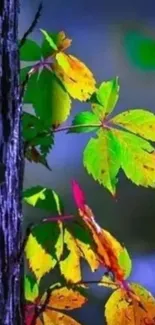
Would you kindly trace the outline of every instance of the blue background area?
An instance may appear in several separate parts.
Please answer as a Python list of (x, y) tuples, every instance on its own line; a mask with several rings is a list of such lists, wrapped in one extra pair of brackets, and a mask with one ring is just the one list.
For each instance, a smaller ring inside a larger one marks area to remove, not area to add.
[[(119, 102), (115, 112), (117, 113), (130, 108), (148, 108), (155, 113), (155, 73), (138, 70), (128, 60), (123, 47), (123, 37), (126, 32), (135, 28), (155, 38), (155, 14), (154, 1), (139, 1), (85, 0), (72, 1), (68, 0), (44, 0), (44, 10), (38, 26), (49, 31), (57, 31), (64, 30), (73, 41), (70, 53), (83, 60), (94, 73), (95, 78), (100, 82), (119, 75), (121, 89)], [(117, 203), (107, 191), (99, 185), (88, 175), (82, 164), (82, 153), (91, 134), (73, 135), (64, 135), (64, 133), (57, 133), (55, 139), (55, 147), (49, 155), (48, 160), (52, 168), (52, 172), (47, 171), (43, 166), (26, 163), (24, 187), (43, 185), (58, 191), (64, 200), (69, 213), (75, 211), (71, 193), (71, 179), (76, 179), (81, 185), (87, 196), (89, 204), (93, 210), (98, 222), (124, 243), (133, 257), (133, 271), (131, 279), (139, 282), (155, 293), (154, 271), (155, 267), (155, 190), (137, 187), (129, 181), (121, 173), (117, 194)], [(83, 324), (90, 325), (103, 325), (103, 308), (107, 290), (92, 286), (92, 300), (89, 305), (76, 312), (77, 319)], [(24, 0), (22, 4), (20, 19), (20, 38), (28, 27), (32, 20), (39, 2), (34, 0)], [(31, 221), (36, 221), (47, 215), (40, 211), (24, 206), (25, 226)], [(81, 104), (74, 102), (71, 116), (65, 125), (69, 125), (74, 115), (78, 112), (89, 109), (88, 104)], [(98, 279), (101, 274), (101, 270), (92, 275), (86, 266), (84, 266), (84, 279)], [(36, 30), (31, 37), (40, 42), (40, 32)]]

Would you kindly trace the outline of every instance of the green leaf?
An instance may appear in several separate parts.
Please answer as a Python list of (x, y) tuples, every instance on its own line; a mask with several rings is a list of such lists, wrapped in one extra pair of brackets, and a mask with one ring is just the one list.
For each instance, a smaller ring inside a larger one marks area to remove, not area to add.
[(84, 165), (88, 173), (92, 175), (92, 177), (105, 187), (114, 195), (116, 190), (116, 184), (117, 180), (116, 177), (120, 168), (121, 161), (120, 160), (120, 149), (118, 144), (115, 138), (110, 130), (104, 129), (98, 132), (98, 138), (95, 139), (93, 138), (89, 141), (84, 151), (83, 160)]
[[(49, 128), (45, 124), (44, 126), (44, 121), (37, 117), (28, 113), (24, 112), (22, 117), (23, 135), (24, 139), (26, 142), (27, 154), (29, 148), (31, 151), (31, 147), (39, 147), (39, 149), (41, 153), (45, 158), (51, 149), (54, 142), (54, 135)], [(33, 152), (32, 154), (32, 159), (33, 157)], [(37, 150), (37, 148), (34, 149)], [(34, 155), (35, 157), (35, 152)]]
[(26, 258), (28, 262), (29, 267), (35, 275), (37, 279), (37, 283), (39, 283), (41, 278), (47, 273), (55, 267), (61, 256), (63, 251), (63, 227), (61, 223), (55, 222), (45, 222), (47, 223), (42, 223), (32, 228), (31, 233), (28, 238), (25, 248), (25, 252)]
[(20, 60), (23, 61), (40, 61), (41, 57), (41, 49), (39, 45), (37, 43), (30, 39), (27, 39), (24, 44), (20, 49)]
[(49, 153), (51, 149), (53, 144), (54, 144), (54, 138), (52, 133), (50, 134), (45, 134), (47, 133), (40, 135), (39, 135), (34, 138), (30, 141), (30, 145), (35, 146), (39, 146), (41, 153), (42, 154), (46, 157), (48, 153)]
[(92, 247), (94, 242), (92, 237), (90, 233), (87, 229), (85, 225), (83, 223), (79, 224), (81, 223), (76, 224), (78, 223), (68, 223), (67, 226), (67, 228), (74, 238), (77, 239), (82, 242), (86, 244), (88, 244)]
[[(50, 57), (54, 54), (56, 54), (56, 52), (55, 48), (57, 47), (57, 51), (63, 51), (70, 47), (72, 40), (67, 37), (63, 31), (56, 33), (48, 33), (48, 36), (46, 40), (46, 37), (43, 37), (43, 40), (41, 48), (42, 54), (43, 57), (46, 58)], [(52, 48), (50, 44), (51, 38), (52, 40), (52, 45), (54, 42), (54, 47)], [(48, 42), (48, 38), (49, 36), (50, 40)]]
[(112, 112), (116, 105), (119, 98), (119, 93), (120, 87), (118, 81), (118, 77), (115, 78), (115, 79), (105, 82), (102, 83), (99, 88), (96, 92), (96, 98), (99, 104), (99, 105), (94, 103), (92, 109), (94, 113), (98, 116), (102, 122), (106, 115), (108, 115)]
[[(52, 56), (53, 53), (55, 53), (55, 49), (51, 49), (53, 48), (51, 47), (49, 42), (48, 41), (44, 36), (43, 38), (42, 44), (41, 46), (41, 50), (43, 58), (46, 58)], [(56, 46), (57, 47), (59, 39), (59, 33), (48, 33), (48, 35), (53, 41)]]
[(49, 130), (44, 124), (42, 120), (35, 116), (26, 112), (23, 112), (22, 119), (23, 135), (25, 140), (28, 141), (32, 140), (34, 138), (39, 134), (43, 132), (47, 132)]
[[(83, 133), (95, 131), (99, 128), (99, 126), (101, 123), (97, 116), (91, 112), (82, 112), (78, 114), (74, 117), (74, 118), (72, 122), (72, 126), (76, 126), (74, 128), (70, 128), (68, 132), (69, 133)], [(81, 125), (83, 126), (80, 126)]]
[[(42, 29), (40, 29), (40, 30), (44, 36), (46, 41), (47, 41), (49, 45), (52, 50), (57, 51), (58, 49), (56, 44), (52, 36), (52, 34), (50, 34), (44, 30)], [(43, 43), (44, 45), (42, 47), (42, 52), (46, 51), (45, 50), (45, 43)]]
[(135, 135), (128, 132), (113, 129), (112, 132), (115, 137), (116, 137), (118, 142), (119, 142), (121, 155), (121, 166), (124, 171), (126, 175), (131, 181), (137, 185), (140, 185), (146, 187), (152, 186), (150, 187), (155, 188), (155, 157), (154, 148), (145, 140)]
[(124, 128), (134, 133), (139, 135), (144, 138), (150, 140), (155, 141), (155, 115), (151, 112), (141, 109), (132, 109), (134, 110), (129, 110), (119, 114), (112, 119), (111, 118), (111, 122)]
[(33, 275), (27, 275), (26, 277), (25, 275), (24, 281), (25, 297), (26, 300), (29, 301), (34, 302), (36, 298), (37, 298), (39, 294), (39, 290), (38, 285), (34, 279), (35, 278), (31, 276)]
[(46, 124), (51, 125), (58, 126), (62, 123), (68, 118), (71, 108), (71, 101), (68, 94), (60, 83), (56, 76), (51, 72), (46, 69), (44, 69), (41, 74), (37, 82), (36, 89), (37, 94), (38, 95), (33, 98), (33, 105), (37, 116), (39, 116)]
[(124, 277), (125, 279), (128, 278), (131, 272), (132, 268), (132, 262), (128, 253), (127, 249), (125, 248), (124, 247), (123, 251), (120, 252), (118, 259), (119, 266), (120, 266), (124, 273)]
[(132, 63), (133, 64), (139, 68), (145, 70), (155, 70), (155, 54), (154, 56), (155, 50), (155, 40), (145, 36), (140, 32), (137, 31), (127, 32), (124, 38), (124, 45), (126, 53), (128, 58)]
[(60, 210), (62, 215), (63, 211), (63, 206), (61, 200), (56, 192), (50, 189), (45, 188), (41, 186), (37, 186), (35, 187), (29, 188), (23, 191), (23, 199), (27, 204), (32, 205), (32, 206), (37, 208), (42, 209), (49, 211), (53, 213), (59, 213), (60, 215)]
[(47, 169), (51, 171), (51, 169), (45, 157), (45, 154), (41, 154), (39, 150), (36, 147), (30, 146), (29, 145), (27, 149), (26, 147), (25, 153), (25, 157), (28, 161), (36, 163), (39, 163), (46, 167)]
[[(25, 90), (23, 102), (28, 104), (32, 104), (33, 103), (33, 99), (37, 96), (38, 96), (36, 87), (38, 76), (38, 72), (36, 72), (31, 75), (26, 86), (26, 90)], [(26, 76), (32, 68), (32, 66), (28, 66), (30, 67), (26, 67), (20, 70), (20, 79), (22, 83), (25, 80)]]

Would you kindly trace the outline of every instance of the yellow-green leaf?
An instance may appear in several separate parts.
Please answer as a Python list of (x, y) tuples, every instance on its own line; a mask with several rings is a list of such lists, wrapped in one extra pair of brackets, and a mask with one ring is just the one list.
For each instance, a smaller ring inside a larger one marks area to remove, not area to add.
[(135, 135), (128, 132), (113, 129), (112, 131), (113, 135), (117, 137), (117, 141), (119, 142), (121, 154), (121, 166), (125, 173), (128, 178), (137, 185), (140, 185), (146, 187), (152, 186), (154, 189), (155, 185), (155, 159), (154, 148), (145, 140)]
[(132, 262), (128, 253), (127, 249), (124, 246), (124, 248), (120, 253), (118, 259), (119, 266), (120, 266), (124, 273), (124, 277), (125, 279), (128, 278), (131, 272), (132, 268)]
[(48, 69), (44, 69), (41, 74), (37, 82), (36, 89), (38, 96), (35, 96), (32, 103), (34, 107), (36, 114), (37, 115), (44, 121), (45, 121), (50, 125), (58, 126), (64, 122), (65, 122), (68, 117), (70, 113), (71, 107), (71, 101), (69, 96), (63, 85), (62, 85), (60, 81), (52, 72), (47, 70)]
[(39, 294), (39, 290), (38, 285), (33, 279), (32, 276), (28, 275), (26, 277), (25, 275), (24, 281), (24, 285), (25, 299), (28, 301), (34, 302), (36, 298), (37, 298)]
[(99, 128), (101, 124), (100, 121), (96, 115), (91, 112), (87, 111), (79, 113), (73, 118), (72, 124), (70, 128), (69, 129), (68, 133), (78, 133), (91, 132), (95, 131)]
[(139, 298), (140, 304), (137, 299), (129, 299), (125, 290), (121, 289), (116, 290), (110, 297), (105, 306), (105, 314), (108, 325), (155, 325), (155, 300), (151, 294), (143, 287), (137, 284), (132, 284), (131, 287), (135, 294)]
[(115, 138), (110, 130), (104, 129), (98, 132), (98, 136), (96, 139), (92, 138), (88, 143), (84, 151), (83, 162), (86, 169), (88, 173), (92, 175), (92, 177), (105, 187), (115, 196), (117, 178), (116, 179), (120, 166), (120, 151), (119, 146)]
[(140, 109), (132, 109), (119, 114), (112, 119), (111, 118), (111, 122), (120, 126), (146, 139), (153, 141), (155, 141), (155, 114), (146, 110)]
[(107, 115), (111, 113), (115, 107), (117, 103), (119, 97), (119, 93), (120, 87), (118, 81), (118, 77), (115, 77), (117, 78), (102, 83), (99, 88), (96, 92), (96, 98), (100, 105), (94, 105), (93, 110), (103, 121), (104, 115), (104, 114)]

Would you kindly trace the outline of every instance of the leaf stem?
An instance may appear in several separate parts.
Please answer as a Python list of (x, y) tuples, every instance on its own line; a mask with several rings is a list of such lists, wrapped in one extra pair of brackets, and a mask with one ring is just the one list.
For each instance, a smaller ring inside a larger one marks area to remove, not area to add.
[(60, 221), (64, 222), (62, 221), (67, 220), (75, 218), (75, 216), (71, 215), (62, 216), (64, 215), (60, 216), (62, 215), (55, 217), (51, 217), (45, 218), (41, 221), (43, 222), (47, 222), (51, 221), (50, 222)]
[(91, 127), (101, 127), (99, 128), (103, 127), (102, 123), (98, 123), (100, 124), (88, 124), (86, 125), (82, 124), (67, 126), (54, 129), (51, 131), (55, 133), (56, 132), (67, 131), (71, 129), (74, 129), (84, 127), (88, 128)]
[(114, 286), (119, 287), (120, 287), (120, 285), (116, 283), (108, 281), (107, 283), (107, 281), (97, 280), (87, 280), (89, 281), (82, 280), (84, 281), (80, 281), (74, 284), (77, 284), (75, 285), (84, 284), (97, 284), (101, 283), (106, 285), (107, 287), (107, 285), (112, 286), (116, 285)]

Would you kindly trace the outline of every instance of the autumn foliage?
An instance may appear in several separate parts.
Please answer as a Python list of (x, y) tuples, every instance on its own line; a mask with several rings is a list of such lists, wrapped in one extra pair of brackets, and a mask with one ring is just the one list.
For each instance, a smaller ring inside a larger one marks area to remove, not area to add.
[[(32, 105), (34, 111), (33, 115), (24, 111), (22, 119), (25, 158), (30, 161), (43, 164), (46, 168), (51, 169), (47, 160), (47, 156), (54, 144), (54, 138), (55, 132), (79, 133), (94, 132), (94, 136), (91, 135), (83, 154), (83, 164), (88, 173), (115, 197), (116, 193), (119, 171), (123, 170), (127, 178), (137, 185), (155, 188), (155, 147), (148, 141), (155, 142), (155, 115), (147, 110), (140, 108), (132, 108), (117, 115), (113, 115), (113, 111), (119, 100), (120, 88), (118, 76), (112, 80), (104, 81), (98, 86), (92, 73), (84, 63), (70, 53), (71, 40), (63, 32), (57, 33), (51, 33), (41, 30), (43, 37), (41, 46), (28, 38), (20, 50), (21, 61), (32, 62), (29, 66), (21, 68), (21, 85), (24, 89), (23, 103)], [(109, 232), (97, 223), (97, 218), (89, 206), (83, 190), (76, 180), (72, 180), (72, 191), (76, 209), (76, 214), (71, 214), (63, 204), (62, 200), (54, 190), (38, 186), (27, 189), (23, 192), (23, 201), (32, 206), (49, 211), (50, 216), (31, 226), (26, 238), (24, 248), (26, 263), (28, 271), (25, 275), (25, 325), (78, 325), (80, 323), (64, 312), (82, 307), (85, 303), (89, 303), (89, 283), (82, 281), (81, 261), (85, 260), (93, 273), (100, 267), (103, 274), (96, 285), (112, 288), (113, 292), (105, 306), (105, 316), (108, 325), (155, 325), (155, 301), (153, 296), (139, 284), (129, 282), (128, 278), (132, 269), (132, 261), (126, 248)], [(89, 103), (91, 109), (77, 114), (74, 118), (71, 125), (67, 127), (61, 126), (70, 115), (73, 99)], [(41, 282), (55, 267), (61, 275), (61, 281), (53, 284), (51, 276), (51, 286), (42, 293)]]

